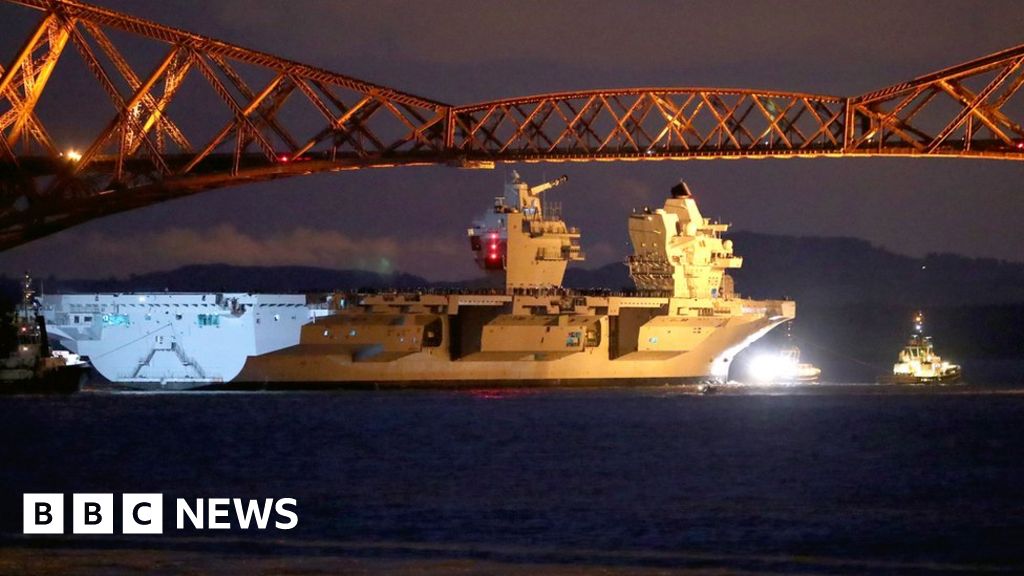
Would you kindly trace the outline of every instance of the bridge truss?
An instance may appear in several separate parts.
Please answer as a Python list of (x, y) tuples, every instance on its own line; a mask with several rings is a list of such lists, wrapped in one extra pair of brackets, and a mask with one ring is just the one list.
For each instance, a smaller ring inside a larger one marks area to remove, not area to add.
[[(817, 156), (947, 156), (1024, 160), (1024, 103), (1018, 94), (1024, 81), (1024, 45), (860, 96), (844, 97), (782, 92), (701, 88), (642, 88), (547, 94), (461, 106), (453, 106), (73, 0), (5, 0), (41, 11), (41, 18), (12, 60), (0, 62), (0, 250), (101, 216), (224, 186), (319, 172), (419, 164), (490, 166), (499, 162), (627, 160)], [(57, 70), (63, 74), (71, 59), (105, 101), (84, 103), (75, 115), (103, 115), (81, 149), (69, 150), (50, 135), (60, 121), (49, 119), (40, 103)], [(138, 64), (138, 51), (154, 55), (146, 64)]]

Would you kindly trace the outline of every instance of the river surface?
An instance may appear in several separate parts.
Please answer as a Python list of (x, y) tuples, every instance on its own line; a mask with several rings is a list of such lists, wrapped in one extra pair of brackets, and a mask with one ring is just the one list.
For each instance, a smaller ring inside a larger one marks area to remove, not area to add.
[[(527, 389), (523, 390), (161, 394), (86, 392), (68, 397), (0, 397), (0, 574), (77, 573), (413, 574), (918, 573), (1019, 573), (1024, 567), (1024, 387), (835, 385), (782, 388), (723, 387), (706, 396), (689, 388)], [(86, 493), (163, 493), (166, 502), (163, 536), (22, 536), (21, 494), (29, 492)], [(178, 530), (174, 524), (174, 499), (218, 498), (296, 498), (299, 523), (293, 530)]]

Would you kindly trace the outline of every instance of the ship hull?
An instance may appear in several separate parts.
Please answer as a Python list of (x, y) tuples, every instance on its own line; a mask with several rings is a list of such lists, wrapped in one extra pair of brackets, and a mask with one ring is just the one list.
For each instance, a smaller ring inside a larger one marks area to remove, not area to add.
[(299, 304), (307, 298), (281, 295), (193, 294), (80, 295), (47, 297), (45, 313), (62, 345), (90, 359), (97, 371), (118, 388), (173, 391), (194, 389), (405, 388), (658, 385), (725, 381), (734, 356), (774, 327), (796, 315), (793, 302), (734, 299), (704, 300), (635, 296), (594, 296), (556, 292), (540, 294), (382, 295), (334, 294), (315, 304)]
[[(722, 381), (726, 378), (734, 355), (787, 318), (751, 315), (727, 318), (709, 337), (691, 350), (676, 352), (632, 352), (615, 357), (614, 343), (607, 338), (597, 345), (567, 356), (553, 359), (541, 353), (504, 354), (500, 360), (488, 360), (487, 352), (477, 352), (462, 358), (455, 357), (449, 330), (444, 341), (437, 347), (388, 361), (359, 360), (358, 354), (350, 352), (332, 352), (312, 343), (305, 343), (269, 354), (249, 358), (238, 377), (230, 386), (259, 386), (265, 384), (277, 387), (306, 386), (324, 383), (329, 386), (364, 388), (549, 386), (658, 385)], [(609, 318), (599, 318), (601, 329), (607, 333)]]
[(261, 391), (276, 392), (299, 391), (332, 391), (403, 390), (475, 390), (479, 391), (546, 388), (577, 389), (600, 388), (689, 387), (697, 388), (704, 385), (722, 383), (717, 377), (696, 377), (632, 378), (582, 379), (485, 380), (479, 381), (455, 380), (385, 380), (363, 381), (330, 380), (312, 381), (255, 381), (237, 380), (227, 383), (220, 383), (190, 388), (187, 390), (232, 391)]
[(301, 326), (309, 321), (310, 313), (303, 295), (269, 295), (241, 293), (147, 293), (143, 294), (81, 294), (44, 296), (42, 311), (50, 336), (62, 347), (88, 359), (97, 372), (112, 383), (147, 389), (189, 389), (208, 383), (227, 382), (235, 379), (248, 357), (297, 344)]

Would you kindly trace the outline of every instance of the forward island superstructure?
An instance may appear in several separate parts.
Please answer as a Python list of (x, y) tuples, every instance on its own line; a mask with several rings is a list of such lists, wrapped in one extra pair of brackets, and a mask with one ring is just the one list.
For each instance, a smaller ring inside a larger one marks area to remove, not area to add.
[(583, 260), (579, 231), (562, 221), (557, 206), (543, 201), (542, 193), (565, 182), (565, 177), (532, 188), (516, 176), (490, 210), (468, 230), (469, 244), (477, 263), (501, 285), (498, 289), (464, 293), (336, 293), (321, 295), (217, 294), (101, 294), (48, 296), (43, 305), (47, 319), (64, 346), (90, 358), (98, 371), (109, 380), (143, 387), (184, 388), (218, 385), (272, 387), (340, 385), (378, 387), (449, 386), (668, 384), (726, 379), (734, 355), (771, 329), (795, 316), (794, 302), (747, 300), (736, 294), (728, 270), (742, 265), (730, 242), (720, 236), (729, 226), (704, 218), (686, 184), (676, 185), (662, 208), (638, 210), (629, 216), (628, 229), (635, 253), (627, 261), (636, 292), (570, 291), (560, 286), (568, 262)]

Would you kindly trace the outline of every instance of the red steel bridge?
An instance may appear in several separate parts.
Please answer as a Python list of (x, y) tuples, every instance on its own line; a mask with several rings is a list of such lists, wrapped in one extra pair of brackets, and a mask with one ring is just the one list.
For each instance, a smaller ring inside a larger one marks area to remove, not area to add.
[[(488, 167), (500, 162), (651, 160), (705, 158), (899, 156), (973, 157), (1024, 160), (1024, 104), (1015, 98), (1024, 82), (1024, 44), (860, 96), (844, 97), (800, 93), (706, 88), (643, 88), (553, 93), (459, 106), (450, 105), (73, 0), (1, 0), (40, 12), (38, 23), (14, 56), (0, 55), (0, 251), (98, 217), (220, 187), (326, 171), (427, 164)], [(80, 75), (95, 83), (100, 102), (85, 102), (75, 115), (102, 114), (101, 126), (81, 149), (69, 150), (53, 139), (40, 101), (57, 72)], [(130, 63), (139, 43), (159, 58), (145, 67)], [(194, 121), (192, 110), (219, 111), (219, 124)], [(117, 46), (128, 38), (134, 42), (131, 53)]]

